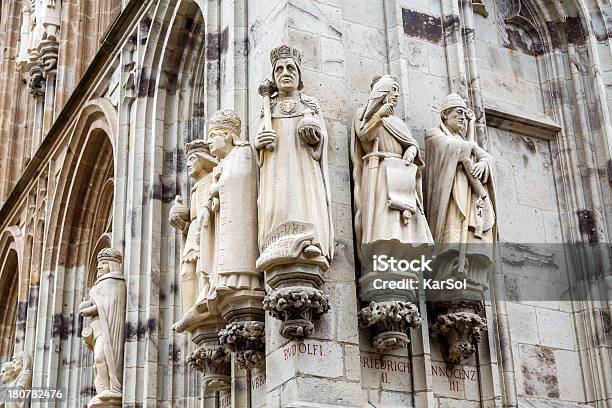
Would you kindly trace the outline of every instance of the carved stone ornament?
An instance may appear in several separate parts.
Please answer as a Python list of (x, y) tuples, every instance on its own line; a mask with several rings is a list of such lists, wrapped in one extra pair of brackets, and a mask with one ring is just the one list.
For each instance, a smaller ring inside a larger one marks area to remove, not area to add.
[(113, 248), (105, 248), (100, 251), (97, 257), (98, 265), (97, 279), (89, 291), (88, 298), (79, 305), (79, 312), (82, 316), (91, 318), (88, 326), (83, 329), (82, 336), (88, 347), (93, 351), (94, 359), (94, 364), (96, 396), (88, 402), (88, 407), (102, 407), (121, 406), (122, 398), (123, 354), (127, 286), (121, 269), (122, 257), (120, 252)]
[(208, 391), (220, 391), (229, 390), (231, 383), (231, 352), (224, 346), (219, 345), (215, 346), (203, 346), (190, 353), (187, 357), (186, 361), (189, 366), (204, 374), (203, 387)]
[(417, 306), (409, 302), (394, 301), (380, 302), (372, 301), (369, 306), (362, 309), (359, 313), (359, 323), (362, 328), (374, 327), (376, 334), (372, 341), (372, 345), (376, 350), (381, 351), (395, 350), (407, 346), (410, 341), (408, 335), (409, 329), (419, 327), (422, 321)]
[[(28, 84), (29, 88), (29, 93), (32, 94), (35, 98), (39, 98), (44, 96), (45, 92), (45, 83), (46, 83), (42, 67), (37, 61), (30, 67), (29, 74), (29, 80)], [(36, 61), (39, 59), (36, 56)]]
[(268, 311), (272, 316), (282, 321), (280, 333), (283, 337), (290, 339), (301, 339), (312, 335), (314, 328), (312, 321), (314, 317), (327, 312), (330, 309), (328, 296), (319, 289), (304, 287), (290, 287), (278, 289), (266, 296), (264, 300), (264, 309)]
[[(32, 358), (28, 352), (22, 352), (15, 354), (11, 360), (3, 364), (0, 370), (0, 382), (4, 387), (29, 389), (31, 387), (32, 377)], [(24, 401), (13, 401), (9, 402), (4, 402), (4, 405), (0, 405), (5, 408), (24, 408), (28, 404)]]
[(453, 364), (458, 364), (471, 357), (476, 350), (477, 346), (481, 339), (484, 332), (487, 328), (486, 320), (476, 313), (480, 308), (479, 306), (468, 302), (459, 302), (448, 305), (446, 308), (449, 312), (438, 315), (436, 322), (432, 325), (432, 336), (436, 336), (443, 345), (442, 350), (446, 362)]
[(244, 369), (250, 369), (261, 366), (265, 361), (265, 327), (263, 322), (257, 321), (243, 321), (228, 324), (225, 329), (219, 331), (219, 343), (225, 346), (231, 351), (237, 353), (236, 358), (238, 365)]

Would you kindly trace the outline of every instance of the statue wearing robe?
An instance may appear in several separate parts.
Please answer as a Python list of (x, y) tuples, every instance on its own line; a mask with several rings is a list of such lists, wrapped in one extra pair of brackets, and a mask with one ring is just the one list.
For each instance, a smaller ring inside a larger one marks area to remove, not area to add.
[[(295, 242), (291, 245), (300, 250), (294, 256), (308, 262), (329, 264), (333, 255), (333, 230), (331, 214), (331, 198), (327, 156), (329, 139), (319, 104), (315, 99), (301, 93), (300, 55), (298, 51), (285, 45), (272, 51), (274, 86), (271, 103), (271, 129), (266, 129), (266, 117), (262, 118), (255, 147), (259, 150), (260, 184), (258, 201), (259, 213), (259, 243), (262, 254), (260, 260), (268, 257), (267, 249), (273, 235), (280, 229), (289, 232), (297, 226), (308, 232), (303, 235), (296, 234), (296, 240), (304, 239), (303, 243)], [(274, 263), (274, 259), (268, 259), (264, 262), (270, 265)]]
[[(32, 360), (28, 352), (23, 351), (15, 354), (11, 360), (3, 364), (0, 370), (0, 381), (5, 387), (26, 389), (30, 389), (32, 380)], [(7, 408), (24, 408), (30, 405), (25, 401), (13, 401), (1, 402), (0, 400), (0, 407)]]
[(254, 290), (262, 288), (262, 275), (255, 270), (255, 264), (259, 253), (257, 243), (257, 201), (258, 171), (257, 160), (252, 147), (248, 142), (240, 140), (241, 123), (239, 117), (232, 110), (222, 110), (216, 112), (210, 119), (208, 137), (211, 153), (219, 159), (219, 165), (213, 170), (214, 177), (207, 206), (212, 208), (212, 218), (214, 222), (215, 242), (214, 272), (211, 278), (211, 292), (207, 297), (212, 298), (216, 297), (216, 292), (245, 289)]
[(120, 401), (122, 396), (123, 352), (126, 303), (126, 281), (120, 269), (121, 255), (117, 250), (108, 248), (102, 250), (98, 256), (98, 278), (89, 292), (89, 299), (80, 304), (80, 314), (87, 317), (91, 317), (90, 325), (83, 330), (83, 337), (87, 345), (93, 350), (96, 376), (94, 381), (97, 395), (88, 403), (88, 407), (100, 406), (106, 400)]
[(450, 251), (459, 253), (459, 261), (441, 257), (437, 277), (443, 279), (465, 272), (470, 279), (477, 282), (484, 282), (487, 269), (493, 263), (494, 249), (492, 244), (496, 239), (495, 216), (495, 191), (489, 154), (474, 141), (474, 114), (469, 110), (461, 97), (456, 94), (450, 94), (445, 100), (441, 113), (442, 121), (440, 126), (427, 131), (426, 137), (427, 161), (426, 167), (427, 185), (427, 207), (426, 212), (438, 252)]
[(380, 241), (393, 241), (414, 246), (434, 244), (424, 213), (420, 167), (424, 164), (417, 141), (413, 139), (405, 122), (392, 114), (399, 95), (399, 85), (396, 79), (389, 75), (375, 78), (368, 104), (356, 112), (353, 135), (351, 140), (354, 171), (355, 225), (357, 240), (362, 244), (368, 244)]
[(184, 238), (181, 262), (180, 284), (183, 313), (186, 315), (197, 299), (208, 293), (209, 287), (208, 279), (212, 269), (214, 249), (214, 235), (213, 226), (204, 226), (203, 219), (208, 216), (209, 209), (204, 206), (208, 198), (213, 177), (212, 170), (219, 162), (210, 154), (206, 141), (197, 139), (186, 144), (187, 166), (188, 172), (195, 182), (191, 189), (190, 208), (186, 209), (177, 196), (177, 201), (170, 211), (169, 221), (173, 227), (184, 232)]

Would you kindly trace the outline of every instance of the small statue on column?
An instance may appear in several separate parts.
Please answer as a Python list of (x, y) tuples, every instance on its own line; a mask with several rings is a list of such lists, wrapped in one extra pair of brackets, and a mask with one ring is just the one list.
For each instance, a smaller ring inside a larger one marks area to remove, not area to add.
[(95, 378), (94, 383), (97, 395), (88, 403), (87, 407), (120, 407), (122, 403), (122, 386), (124, 334), (126, 307), (126, 283), (121, 269), (122, 257), (120, 252), (113, 248), (105, 248), (97, 255), (98, 267), (97, 279), (88, 294), (88, 299), (83, 301), (79, 307), (79, 312), (82, 316), (91, 318), (90, 323), (83, 331), (82, 335), (85, 342), (94, 353), (94, 366)]

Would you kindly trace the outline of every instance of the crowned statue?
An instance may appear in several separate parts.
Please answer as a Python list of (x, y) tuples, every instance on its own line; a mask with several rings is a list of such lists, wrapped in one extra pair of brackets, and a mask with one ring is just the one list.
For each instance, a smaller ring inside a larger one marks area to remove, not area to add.
[[(177, 196), (175, 203), (170, 210), (169, 221), (172, 226), (183, 233), (183, 245), (181, 261), (180, 284), (181, 301), (184, 316), (188, 316), (197, 299), (206, 296), (210, 288), (209, 277), (212, 271), (214, 251), (214, 226), (208, 224), (207, 220), (210, 216), (210, 208), (205, 206), (209, 196), (213, 175), (212, 170), (219, 162), (211, 155), (207, 141), (196, 139), (186, 144), (185, 148), (187, 159), (187, 170), (194, 183), (191, 189), (190, 207), (184, 206), (182, 196)], [(180, 320), (177, 327), (181, 326)]]
[(280, 263), (296, 261), (315, 264), (327, 270), (333, 255), (333, 230), (331, 212), (330, 182), (327, 159), (329, 138), (318, 101), (302, 92), (301, 54), (297, 49), (283, 45), (272, 50), (271, 55), (273, 82), (267, 80), (260, 87), (259, 91), (264, 97), (262, 118), (254, 145), (257, 150), (260, 169), (260, 181), (258, 201), (259, 211), (259, 242), (261, 254), (257, 269), (266, 270)]
[(82, 335), (85, 342), (91, 349), (94, 355), (94, 368), (95, 376), (94, 383), (97, 395), (88, 403), (88, 407), (98, 407), (121, 406), (122, 394), (123, 356), (124, 334), (126, 307), (126, 283), (121, 269), (122, 257), (120, 252), (113, 248), (105, 248), (100, 251), (97, 257), (98, 264), (96, 281), (89, 291), (88, 298), (79, 305), (79, 312), (82, 316), (91, 318), (90, 323), (83, 331)]
[(256, 156), (248, 141), (240, 140), (241, 121), (233, 110), (219, 110), (208, 121), (208, 141), (211, 154), (218, 158), (220, 163), (214, 170), (213, 179), (206, 207), (211, 209), (212, 219), (206, 224), (214, 223), (215, 239), (215, 252), (213, 272), (211, 279), (211, 292), (208, 297), (215, 298), (217, 292), (240, 289), (256, 290), (262, 288), (262, 275), (255, 271), (255, 263), (259, 253), (257, 243), (257, 201), (258, 169)]

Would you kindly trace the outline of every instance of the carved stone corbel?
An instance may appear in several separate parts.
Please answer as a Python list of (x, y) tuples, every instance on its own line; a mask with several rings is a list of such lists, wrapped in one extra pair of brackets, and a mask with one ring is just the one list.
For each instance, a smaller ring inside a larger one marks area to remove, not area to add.
[(257, 321), (242, 321), (228, 324), (225, 329), (221, 330), (219, 334), (219, 343), (231, 351), (237, 353), (236, 359), (239, 366), (244, 369), (250, 369), (262, 366), (265, 362), (265, 327), (263, 322)]
[(436, 306), (443, 308), (445, 312), (439, 314), (435, 322), (432, 327), (432, 336), (436, 336), (443, 345), (442, 350), (446, 362), (453, 364), (458, 364), (472, 356), (476, 350), (477, 346), (481, 339), (483, 333), (487, 328), (486, 319), (482, 318), (478, 313), (482, 308), (480, 303), (465, 301), (453, 301), (443, 305), (440, 304)]
[(29, 93), (33, 95), (36, 98), (42, 98), (45, 93), (45, 79), (42, 67), (39, 62), (38, 53), (35, 55), (31, 55), (30, 59), (34, 61), (30, 67), (29, 74), (29, 80), (28, 84), (29, 88)]
[(326, 312), (330, 309), (328, 296), (320, 290), (312, 287), (286, 287), (274, 291), (264, 298), (264, 308), (274, 317), (281, 320), (280, 334), (284, 337), (290, 339), (300, 339), (311, 336), (314, 330), (313, 318)]
[(231, 352), (224, 346), (218, 345), (216, 346), (202, 346), (189, 354), (186, 360), (188, 365), (198, 371), (204, 373), (203, 388), (208, 391), (225, 391), (230, 389), (231, 383)]
[(42, 40), (39, 46), (40, 52), (40, 56), (39, 63), (46, 76), (51, 76), (55, 75), (57, 68), (58, 54), (59, 50), (59, 46), (58, 42), (54, 39)]
[(359, 313), (359, 323), (362, 328), (374, 327), (375, 334), (372, 340), (372, 344), (375, 349), (382, 352), (406, 347), (410, 341), (408, 336), (410, 328), (414, 328), (419, 327), (422, 321), (417, 306), (410, 302), (396, 301), (379, 302), (373, 301), (368, 306), (362, 309)]

